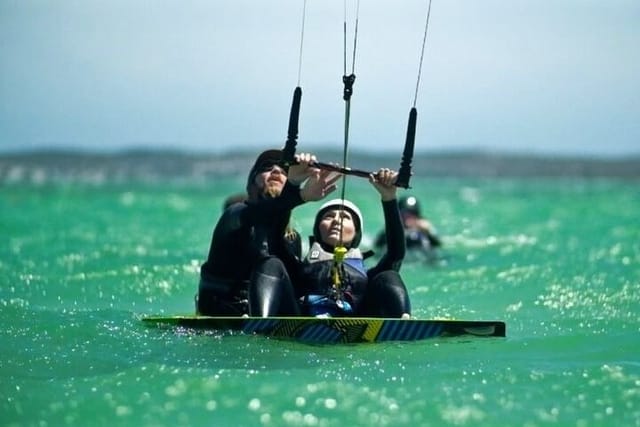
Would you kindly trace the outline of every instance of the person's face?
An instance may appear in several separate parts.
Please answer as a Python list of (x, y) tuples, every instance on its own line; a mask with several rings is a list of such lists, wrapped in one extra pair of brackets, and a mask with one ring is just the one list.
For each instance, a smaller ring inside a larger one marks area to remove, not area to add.
[(407, 211), (403, 211), (402, 210), (401, 215), (403, 222), (403, 224), (405, 228), (413, 228), (417, 227), (417, 226), (419, 219), (416, 215), (411, 212)]
[(264, 195), (272, 197), (277, 197), (281, 192), (287, 180), (287, 175), (286, 170), (274, 163), (265, 163), (258, 169), (258, 173), (254, 181), (256, 185)]
[(342, 243), (348, 245), (352, 242), (356, 234), (355, 224), (352, 215), (348, 210), (330, 209), (324, 213), (318, 225), (318, 228), (322, 242), (333, 247), (337, 246), (340, 242), (341, 232), (341, 222), (342, 224)]

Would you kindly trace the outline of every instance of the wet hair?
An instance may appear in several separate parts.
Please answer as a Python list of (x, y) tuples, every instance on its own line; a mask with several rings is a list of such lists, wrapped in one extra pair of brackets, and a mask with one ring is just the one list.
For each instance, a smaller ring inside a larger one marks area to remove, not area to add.
[(358, 207), (353, 203), (347, 200), (335, 199), (327, 202), (321, 206), (316, 215), (313, 230), (313, 237), (315, 241), (322, 243), (319, 230), (319, 224), (327, 211), (334, 209), (339, 210), (344, 209), (350, 212), (351, 215), (354, 222), (356, 232), (354, 238), (348, 247), (355, 248), (359, 246), (362, 237), (363, 223), (363, 217)]

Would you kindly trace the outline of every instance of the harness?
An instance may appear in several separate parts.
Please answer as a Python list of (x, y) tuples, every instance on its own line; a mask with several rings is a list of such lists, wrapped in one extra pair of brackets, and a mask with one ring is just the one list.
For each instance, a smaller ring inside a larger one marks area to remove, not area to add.
[(326, 271), (327, 264), (331, 264), (328, 273), (330, 277), (330, 284), (324, 293), (313, 293), (306, 295), (302, 298), (303, 305), (307, 307), (311, 316), (343, 316), (352, 314), (354, 310), (353, 304), (354, 300), (352, 293), (352, 282), (355, 274), (366, 281), (366, 270), (364, 264), (364, 256), (358, 248), (347, 249), (338, 245), (332, 254), (324, 249), (319, 243), (313, 242), (304, 261), (309, 265), (317, 266), (319, 270)]

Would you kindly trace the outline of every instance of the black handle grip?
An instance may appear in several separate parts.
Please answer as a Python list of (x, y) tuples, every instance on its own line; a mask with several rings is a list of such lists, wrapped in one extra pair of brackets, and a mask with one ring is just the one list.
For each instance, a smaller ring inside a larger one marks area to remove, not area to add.
[(407, 129), (406, 139), (400, 168), (396, 186), (401, 187), (406, 189), (409, 188), (409, 183), (412, 173), (412, 168), (411, 164), (413, 159), (415, 142), (417, 115), (417, 111), (414, 106), (410, 111)]
[(296, 87), (294, 91), (292, 103), (290, 112), (288, 128), (287, 138), (283, 152), (283, 159), (285, 164), (288, 165), (293, 164), (297, 142), (299, 117), (302, 91), (300, 87)]

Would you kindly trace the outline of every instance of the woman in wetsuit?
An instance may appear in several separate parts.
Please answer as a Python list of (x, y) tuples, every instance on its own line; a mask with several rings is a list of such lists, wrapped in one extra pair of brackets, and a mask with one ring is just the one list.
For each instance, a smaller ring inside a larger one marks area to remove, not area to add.
[(255, 316), (284, 315), (297, 315), (299, 311), (288, 276), (281, 261), (273, 255), (274, 247), (298, 256), (301, 248), (299, 234), (288, 226), (291, 210), (306, 201), (319, 200), (336, 189), (335, 178), (331, 178), (328, 172), (322, 172), (308, 165), (316, 158), (308, 154), (296, 155), (296, 164), (287, 169), (283, 164), (282, 150), (268, 150), (260, 154), (249, 173), (247, 183), (247, 200), (232, 204), (225, 209), (214, 229), (206, 262), (201, 266), (199, 287), (196, 299), (196, 312), (203, 315), (222, 316), (250, 315)]
[(325, 203), (317, 213), (313, 230), (313, 240), (308, 253), (304, 260), (290, 269), (302, 307), (303, 315), (359, 316), (410, 318), (411, 308), (408, 293), (399, 272), (405, 253), (405, 243), (403, 227), (398, 208), (395, 183), (397, 173), (388, 169), (382, 169), (376, 175), (370, 175), (370, 181), (380, 195), (384, 215), (387, 245), (385, 252), (374, 267), (365, 269), (363, 255), (358, 247), (362, 236), (363, 218), (357, 206), (347, 200), (337, 199)]

